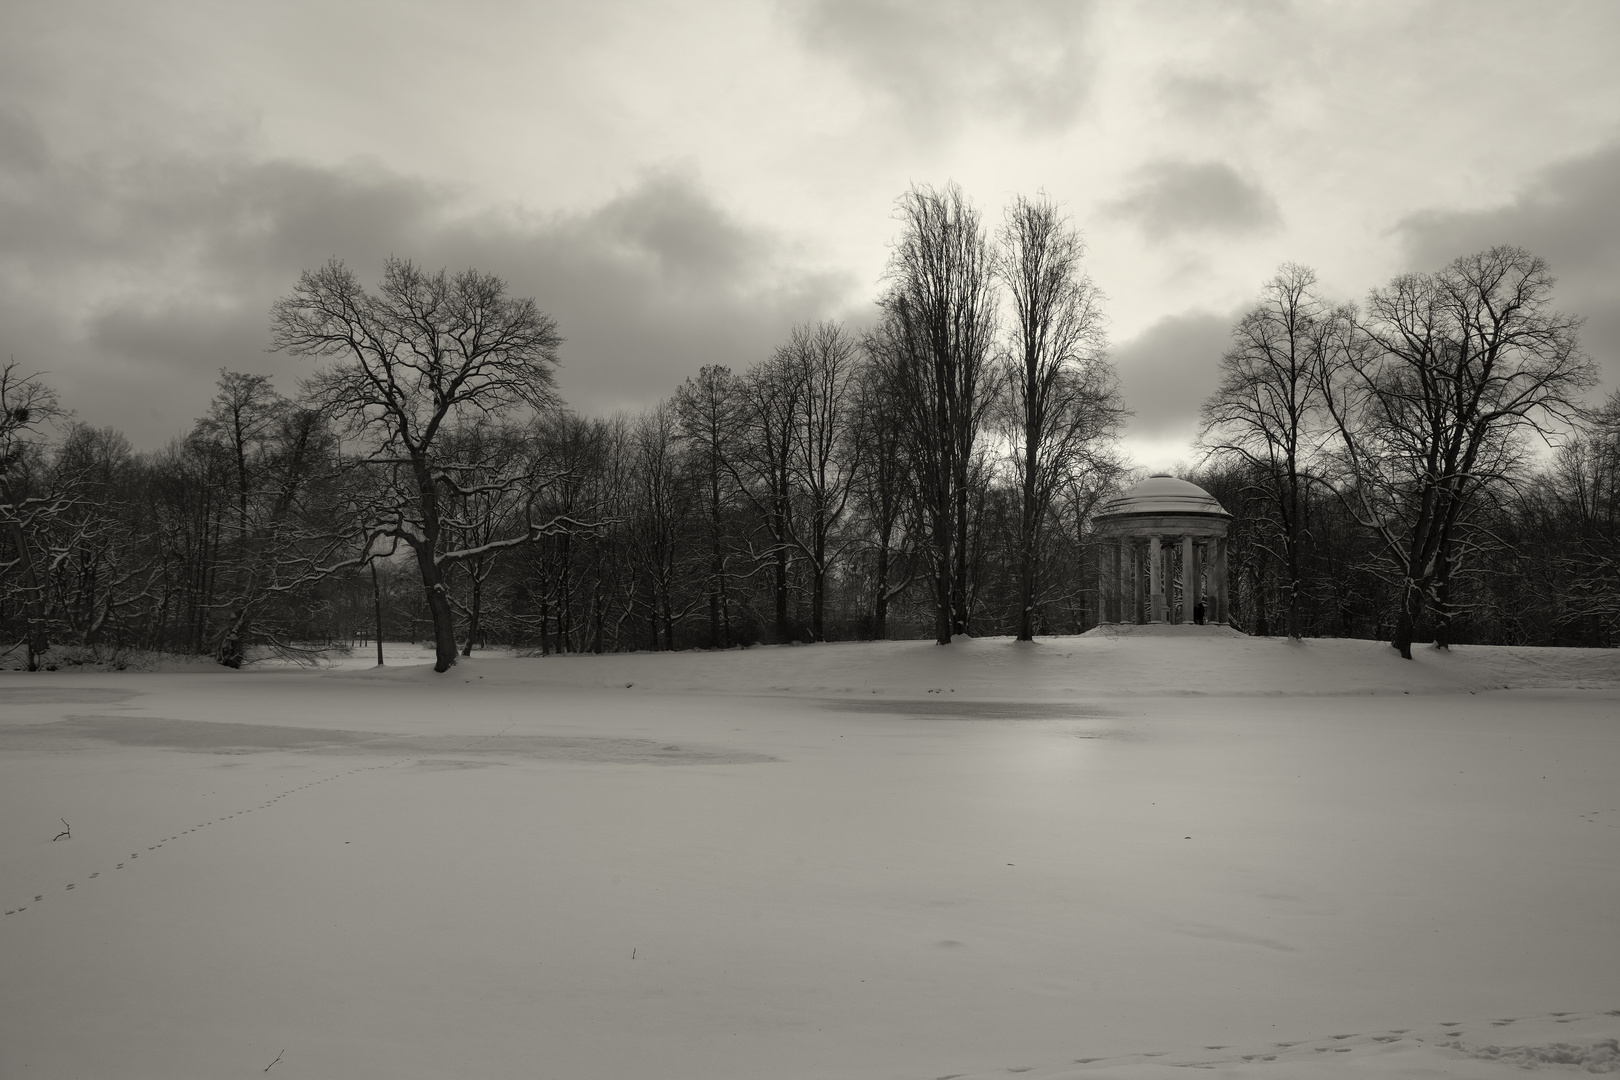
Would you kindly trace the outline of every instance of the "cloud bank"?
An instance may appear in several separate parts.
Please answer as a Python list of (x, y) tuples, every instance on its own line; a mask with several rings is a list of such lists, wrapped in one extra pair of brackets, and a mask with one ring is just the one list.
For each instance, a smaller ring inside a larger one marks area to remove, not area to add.
[(1127, 428), (1130, 436), (1152, 440), (1190, 437), (1198, 425), (1201, 405), (1219, 383), (1218, 361), (1229, 345), (1235, 315), (1196, 311), (1162, 318), (1141, 333), (1113, 349), (1112, 358), (1118, 372), (1126, 405), (1134, 414)]
[(1246, 178), (1226, 163), (1160, 160), (1144, 166), (1136, 173), (1134, 185), (1124, 197), (1103, 204), (1104, 214), (1133, 222), (1151, 242), (1163, 242), (1185, 234), (1212, 233), (1230, 236), (1261, 232), (1279, 225), (1281, 220), (1274, 198), (1258, 184)]
[(812, 0), (791, 10), (807, 45), (840, 63), (858, 82), (878, 92), (899, 111), (903, 133), (937, 136), (956, 126), (964, 116), (994, 116), (1035, 132), (1061, 130), (1074, 121), (1085, 102), (1093, 65), (1087, 52), (1087, 29), (1093, 6), (1083, 0), (1014, 0), (990, 6), (966, 0)]
[(1587, 319), (1582, 334), (1583, 349), (1600, 365), (1603, 383), (1599, 393), (1608, 394), (1620, 387), (1620, 199), (1620, 141), (1544, 169), (1506, 205), (1471, 211), (1428, 211), (1407, 217), (1396, 226), (1410, 270), (1435, 270), (1459, 256), (1500, 244), (1518, 245), (1546, 259), (1562, 283), (1554, 292), (1558, 307)]
[(84, 421), (125, 429), (137, 446), (152, 447), (181, 432), (174, 425), (203, 411), (220, 367), (271, 374), (285, 393), (314, 369), (311, 360), (267, 354), (268, 307), (308, 269), (336, 255), (369, 282), (393, 253), (432, 268), (473, 266), (502, 275), (515, 295), (531, 296), (558, 320), (567, 339), (558, 383), (569, 405), (591, 414), (647, 406), (707, 362), (743, 368), (768, 354), (795, 322), (839, 313), (856, 291), (846, 276), (799, 269), (803, 255), (772, 231), (739, 221), (693, 179), (680, 173), (648, 172), (591, 210), (573, 215), (534, 215), (515, 208), (462, 210), (460, 193), (371, 166), (326, 167), (243, 156), (155, 156), (122, 166), (53, 156), (44, 135), (27, 118), (0, 113), (0, 350), (31, 371), (43, 370)]

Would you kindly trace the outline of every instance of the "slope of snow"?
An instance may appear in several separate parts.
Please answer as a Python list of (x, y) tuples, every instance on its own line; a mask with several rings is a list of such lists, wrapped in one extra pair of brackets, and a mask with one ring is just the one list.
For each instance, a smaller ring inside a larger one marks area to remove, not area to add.
[[(844, 643), (691, 652), (527, 657), (483, 675), (508, 681), (533, 681), (556, 687), (638, 688), (644, 691), (711, 692), (762, 694), (911, 696), (940, 692), (985, 700), (1057, 700), (1125, 696), (1206, 695), (1308, 695), (1421, 693), (1537, 687), (1620, 689), (1620, 650), (1549, 649), (1459, 646), (1446, 651), (1418, 645), (1411, 661), (1403, 660), (1388, 644), (1366, 640), (1251, 638), (1225, 627), (1119, 626), (1023, 644), (1006, 638), (960, 639), (944, 648), (927, 641)], [(378, 668), (353, 658), (342, 665), (349, 678), (433, 679), (425, 649), (411, 666)]]
[(0, 1077), (279, 1077), (1169, 1077), (1196, 1066), (1229, 1077), (1497, 1076), (1613, 1070), (1620, 1025), (1620, 796), (1620, 653), (1573, 650), (1421, 649), (1411, 663), (1376, 642), (1259, 640), (1189, 626), (1042, 640), (811, 646), (631, 656), (476, 657), (439, 676), (425, 662), (310, 670), (0, 675)]

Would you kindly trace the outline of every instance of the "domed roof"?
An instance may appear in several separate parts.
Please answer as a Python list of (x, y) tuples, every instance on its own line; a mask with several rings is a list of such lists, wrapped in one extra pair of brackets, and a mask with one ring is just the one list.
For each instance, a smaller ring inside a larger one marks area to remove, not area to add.
[(1214, 497), (1197, 485), (1165, 474), (1156, 474), (1139, 482), (1121, 494), (1104, 503), (1098, 513), (1097, 517), (1111, 517), (1132, 514), (1178, 514), (1211, 515), (1226, 518), (1230, 517)]

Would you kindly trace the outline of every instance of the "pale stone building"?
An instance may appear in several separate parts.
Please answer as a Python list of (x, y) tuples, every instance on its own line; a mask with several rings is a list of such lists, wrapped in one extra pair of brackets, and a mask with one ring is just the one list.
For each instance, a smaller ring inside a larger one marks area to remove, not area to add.
[(1159, 473), (1140, 482), (1104, 504), (1094, 520), (1099, 537), (1099, 610), (1101, 623), (1193, 623), (1195, 606), (1204, 603), (1206, 624), (1223, 625), (1228, 622), (1227, 535), (1231, 517), (1211, 495), (1195, 484)]

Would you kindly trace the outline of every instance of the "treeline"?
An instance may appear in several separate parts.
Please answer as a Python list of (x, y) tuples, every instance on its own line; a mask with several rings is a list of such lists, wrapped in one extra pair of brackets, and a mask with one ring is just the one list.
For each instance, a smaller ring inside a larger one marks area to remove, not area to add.
[(8, 366), (0, 383), (7, 533), (0, 543), (0, 626), (38, 665), (54, 641), (208, 654), (234, 667), (256, 646), (289, 650), (383, 636), (434, 641), (440, 670), (487, 642), (568, 653), (927, 635), (1078, 632), (1095, 622), (1086, 525), (1093, 506), (1124, 474), (1116, 447), (1123, 410), (1105, 350), (1099, 294), (1084, 271), (1080, 236), (1049, 201), (1015, 199), (994, 236), (955, 186), (911, 191), (899, 201), (900, 232), (876, 326), (861, 335), (832, 322), (798, 326), (773, 354), (744, 372), (709, 365), (641, 415), (577, 416), (557, 400), (551, 376), (561, 338), (554, 320), (487, 273), (428, 274), (407, 261), (391, 261), (373, 290), (337, 261), (305, 274), (271, 312), (274, 347), (322, 362), (295, 400), (280, 395), (264, 377), (222, 371), (215, 399), (187, 436), (156, 453), (136, 453), (118, 432), (70, 422), (46, 382)]
[[(37, 667), (55, 642), (210, 655), (235, 667), (262, 648), (287, 652), (379, 638), (433, 641), (439, 671), (490, 642), (561, 654), (868, 638), (1078, 632), (1096, 625), (1096, 565), (1089, 520), (1100, 502), (1134, 478), (1118, 451), (1123, 411), (1080, 235), (1048, 200), (1015, 198), (992, 233), (957, 187), (911, 189), (897, 202), (898, 231), (875, 321), (861, 333), (831, 321), (800, 326), (749, 370), (705, 366), (640, 415), (581, 417), (557, 400), (552, 374), (562, 339), (554, 319), (486, 273), (434, 274), (394, 259), (371, 290), (339, 261), (305, 273), (270, 313), (274, 348), (318, 362), (296, 399), (281, 396), (265, 377), (226, 371), (191, 433), (157, 452), (136, 453), (119, 432), (72, 422), (46, 381), (10, 364), (0, 374), (0, 630)], [(1381, 637), (1409, 656), (1413, 641), (1614, 645), (1620, 628), (1620, 395), (1595, 412), (1582, 408), (1595, 368), (1578, 346), (1578, 322), (1555, 311), (1546, 263), (1516, 248), (1495, 248), (1373, 290), (1361, 306), (1323, 299), (1309, 269), (1285, 265), (1235, 327), (1204, 417), (1201, 464), (1184, 472), (1234, 514), (1229, 560), (1234, 622), (1247, 633)]]
[(1436, 273), (1400, 275), (1357, 307), (1323, 299), (1309, 268), (1285, 265), (1233, 329), (1231, 348), (1220, 358), (1221, 387), (1204, 405), (1204, 465), (1190, 475), (1236, 516), (1231, 547), (1231, 582), (1240, 624), (1251, 632), (1371, 637), (1390, 641), (1408, 657), (1413, 641), (1615, 646), (1620, 626), (1620, 394), (1595, 411), (1582, 408), (1596, 369), (1578, 345), (1579, 321), (1553, 308), (1551, 272), (1544, 261), (1518, 248), (1500, 247), (1460, 258)]

